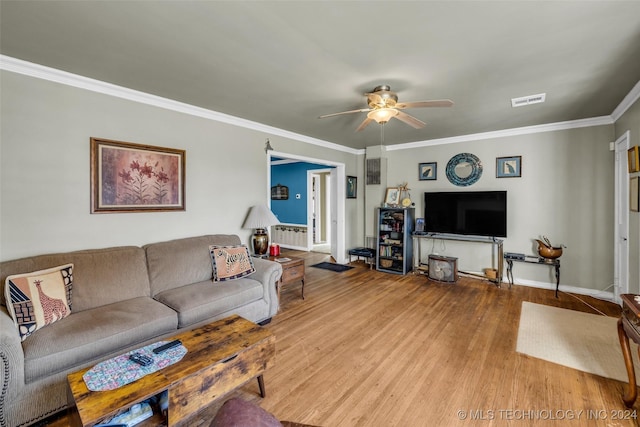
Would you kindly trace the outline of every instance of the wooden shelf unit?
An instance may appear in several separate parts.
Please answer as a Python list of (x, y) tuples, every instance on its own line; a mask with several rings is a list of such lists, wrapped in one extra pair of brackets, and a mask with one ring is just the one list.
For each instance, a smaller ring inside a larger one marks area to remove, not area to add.
[(410, 240), (414, 222), (414, 208), (377, 208), (376, 212), (377, 218), (376, 236), (377, 242), (376, 265), (376, 270), (397, 274), (407, 274), (412, 266), (413, 258), (413, 247)]

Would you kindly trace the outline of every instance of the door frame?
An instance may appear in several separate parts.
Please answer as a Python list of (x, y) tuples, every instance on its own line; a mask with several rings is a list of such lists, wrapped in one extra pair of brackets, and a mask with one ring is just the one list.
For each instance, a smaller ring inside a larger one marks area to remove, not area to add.
[(620, 295), (629, 292), (629, 201), (628, 195), (629, 191), (629, 176), (627, 166), (627, 153), (630, 143), (630, 131), (627, 131), (614, 142), (615, 156), (615, 204), (614, 239), (614, 296), (617, 302), (621, 303)]
[[(308, 199), (307, 210), (307, 226), (310, 231), (314, 225), (313, 222), (314, 218), (311, 213), (312, 211), (316, 212), (315, 222), (316, 232), (321, 235), (314, 240), (313, 233), (308, 233), (308, 241), (307, 245), (310, 249), (315, 245), (322, 234), (327, 235), (326, 242), (330, 241), (331, 226), (330, 215), (327, 208), (317, 200), (313, 201), (310, 196), (313, 192), (313, 179), (320, 181), (326, 181), (326, 175), (332, 170), (328, 168), (326, 169), (315, 169), (307, 171), (307, 189)], [(326, 188), (326, 182), (319, 184), (329, 196), (327, 204), (331, 205), (331, 199), (330, 188)], [(320, 215), (320, 221), (318, 221), (318, 207), (322, 207)], [(315, 190), (318, 195), (318, 185)]]
[(337, 185), (338, 182), (346, 182), (346, 168), (344, 163), (337, 162), (271, 150), (267, 154), (267, 173), (266, 188), (268, 204), (271, 205), (271, 167), (272, 157), (277, 157), (283, 159), (288, 159), (301, 161), (335, 168), (337, 180), (335, 187), (336, 191), (331, 191), (330, 198), (331, 205), (336, 207), (337, 214), (335, 223), (336, 227), (336, 238), (335, 247), (332, 242), (332, 256), (337, 263), (345, 264), (347, 262), (346, 247), (345, 209), (346, 185)]

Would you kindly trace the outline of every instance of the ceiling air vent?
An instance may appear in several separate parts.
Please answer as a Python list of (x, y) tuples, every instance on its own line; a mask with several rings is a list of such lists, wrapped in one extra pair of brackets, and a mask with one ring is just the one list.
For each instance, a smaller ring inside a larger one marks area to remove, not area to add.
[(511, 98), (512, 107), (517, 107), (545, 102), (546, 93), (539, 94), (527, 96), (516, 98)]

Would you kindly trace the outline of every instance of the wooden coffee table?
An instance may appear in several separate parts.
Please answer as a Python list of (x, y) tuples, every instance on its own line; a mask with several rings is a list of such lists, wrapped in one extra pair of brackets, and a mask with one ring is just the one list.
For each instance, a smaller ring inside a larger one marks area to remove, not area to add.
[(262, 397), (266, 394), (262, 375), (272, 362), (275, 354), (275, 336), (266, 329), (235, 315), (179, 334), (169, 339), (180, 339), (188, 351), (182, 360), (115, 390), (94, 392), (87, 389), (82, 376), (89, 368), (68, 375), (70, 390), (76, 403), (76, 409), (72, 417), (77, 425), (92, 426), (112, 417), (136, 404), (168, 390), (169, 403), (166, 420), (162, 414), (157, 414), (140, 424), (141, 426), (160, 425), (173, 426), (187, 419), (194, 413), (216, 400), (257, 377)]

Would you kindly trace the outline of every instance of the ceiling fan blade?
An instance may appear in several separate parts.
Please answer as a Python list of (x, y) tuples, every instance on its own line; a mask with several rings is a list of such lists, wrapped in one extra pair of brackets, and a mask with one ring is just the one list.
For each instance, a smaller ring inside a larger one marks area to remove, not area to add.
[(368, 108), (364, 108), (366, 109), (360, 109), (347, 111), (336, 113), (329, 114), (320, 116), (317, 118), (325, 118), (339, 115), (355, 113), (363, 112), (367, 112), (371, 110)]
[(398, 114), (394, 116), (396, 118), (413, 127), (417, 129), (423, 128), (423, 127), (427, 124), (412, 116), (401, 111), (398, 111)]
[(400, 109), (414, 108), (435, 107), (450, 107), (454, 104), (451, 100), (447, 99), (443, 99), (441, 100), (419, 101), (414, 102), (398, 103), (395, 106), (395, 108)]
[(364, 120), (359, 126), (356, 130), (356, 132), (363, 130), (369, 123), (373, 121), (374, 120), (367, 117)]

